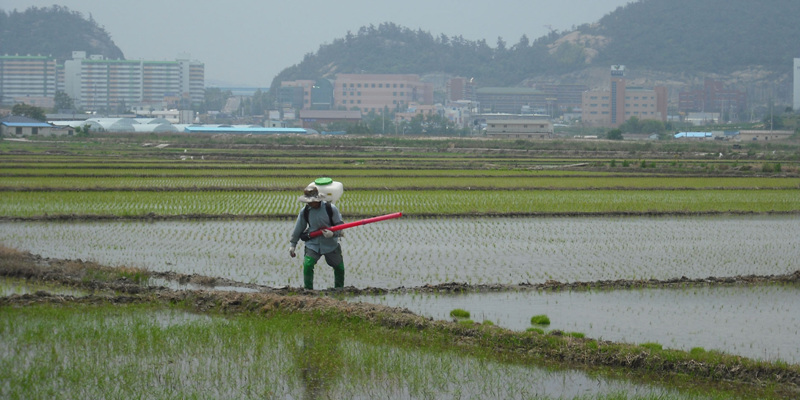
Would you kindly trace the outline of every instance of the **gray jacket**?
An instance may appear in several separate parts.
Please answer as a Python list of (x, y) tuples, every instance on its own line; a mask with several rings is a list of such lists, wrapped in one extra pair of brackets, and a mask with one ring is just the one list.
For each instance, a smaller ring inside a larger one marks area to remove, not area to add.
[[(315, 209), (310, 207), (308, 215), (309, 221), (305, 221), (303, 209), (300, 210), (296, 222), (290, 241), (292, 246), (296, 246), (302, 233), (308, 225), (310, 232), (330, 227), (330, 221), (324, 200), (319, 208)], [(327, 239), (320, 235), (305, 242), (306, 247), (320, 254), (325, 254), (334, 251), (338, 245), (338, 241), (342, 231), (336, 231), (333, 238)], [(340, 212), (336, 206), (331, 203), (333, 225), (341, 225), (343, 222)]]

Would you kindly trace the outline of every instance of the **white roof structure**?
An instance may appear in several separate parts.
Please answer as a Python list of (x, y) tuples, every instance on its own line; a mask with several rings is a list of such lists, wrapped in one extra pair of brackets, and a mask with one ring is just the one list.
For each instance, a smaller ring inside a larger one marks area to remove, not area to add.
[(164, 118), (135, 118), (135, 121), (140, 124), (168, 124), (171, 122), (170, 121)]
[(87, 120), (73, 120), (71, 121), (52, 121), (50, 122), (52, 125), (64, 127), (68, 126), (74, 128), (82, 128), (88, 125), (90, 131), (103, 131), (104, 129), (102, 125), (95, 121)]
[(157, 124), (149, 123), (147, 124), (136, 124), (132, 125), (134, 132), (178, 132), (176, 127), (169, 123), (165, 123)]
[(86, 120), (96, 122), (101, 125), (104, 130), (108, 132), (135, 132), (133, 125), (138, 124), (135, 119), (127, 118), (93, 118)]

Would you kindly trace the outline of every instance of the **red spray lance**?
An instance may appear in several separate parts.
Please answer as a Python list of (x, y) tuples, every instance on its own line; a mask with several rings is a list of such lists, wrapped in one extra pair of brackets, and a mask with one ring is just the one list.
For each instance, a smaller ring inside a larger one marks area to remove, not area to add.
[[(390, 219), (398, 218), (402, 216), (401, 211), (396, 213), (388, 214), (342, 224), (327, 228), (326, 229), (334, 232), (337, 231), (347, 229), (353, 227), (382, 221)], [(309, 238), (313, 238), (322, 235), (322, 229), (314, 231), (308, 234)]]

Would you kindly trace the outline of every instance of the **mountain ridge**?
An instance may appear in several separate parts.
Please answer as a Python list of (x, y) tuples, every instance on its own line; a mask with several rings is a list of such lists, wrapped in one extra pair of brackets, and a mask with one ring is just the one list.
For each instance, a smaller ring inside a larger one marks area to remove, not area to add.
[(618, 64), (626, 65), (632, 85), (666, 85), (674, 97), (680, 89), (701, 86), (705, 78), (719, 80), (732, 89), (746, 91), (753, 101), (762, 103), (768, 100), (791, 101), (792, 58), (800, 56), (800, 41), (789, 40), (800, 35), (800, 25), (793, 21), (794, 16), (800, 15), (800, 2), (794, 0), (641, 0), (618, 8), (594, 23), (581, 25), (569, 31), (553, 31), (532, 41), (524, 34), (518, 43), (508, 46), (501, 38), (493, 48), (485, 40), (469, 41), (459, 35), (435, 37), (428, 32), (408, 29), (390, 22), (362, 27), (359, 31), (320, 46), (318, 52), (306, 54), (302, 61), (281, 71), (273, 80), (272, 87), (279, 87), (284, 80), (330, 78), (336, 73), (388, 73), (441, 74), (474, 78), (479, 86), (524, 86), (536, 81), (567, 82), (578, 79), (592, 87), (607, 85), (608, 67)]
[(53, 57), (61, 62), (72, 58), (72, 51), (84, 51), (88, 54), (99, 54), (108, 59), (125, 59), (123, 52), (114, 43), (107, 31), (95, 22), (91, 15), (86, 19), (80, 12), (70, 10), (66, 7), (56, 5), (42, 8), (31, 7), (21, 12), (14, 10), (8, 13), (0, 9), (0, 55), (40, 55)]

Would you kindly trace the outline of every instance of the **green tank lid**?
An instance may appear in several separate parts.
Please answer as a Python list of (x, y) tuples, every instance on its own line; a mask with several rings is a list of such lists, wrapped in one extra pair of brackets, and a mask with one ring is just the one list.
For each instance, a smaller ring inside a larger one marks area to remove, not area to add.
[(333, 181), (333, 179), (328, 177), (320, 177), (322, 178), (317, 178), (314, 183), (317, 185), (318, 185), (322, 186), (331, 184)]

